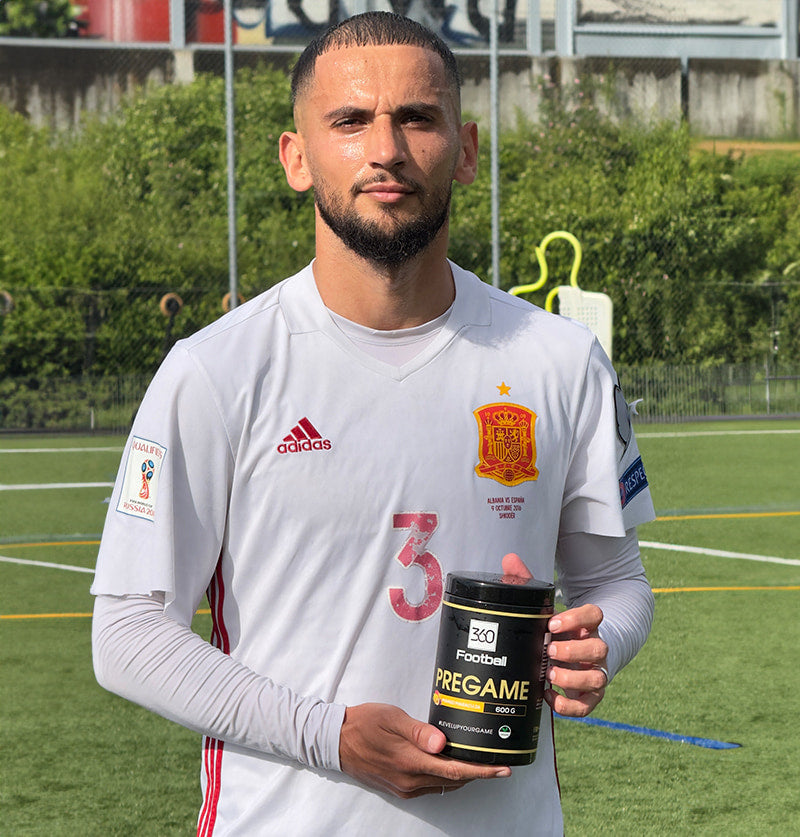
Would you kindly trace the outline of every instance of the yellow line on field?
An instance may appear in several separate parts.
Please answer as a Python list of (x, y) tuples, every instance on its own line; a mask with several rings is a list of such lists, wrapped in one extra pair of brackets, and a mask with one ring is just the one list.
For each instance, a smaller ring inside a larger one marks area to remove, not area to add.
[(653, 593), (672, 593), (695, 592), (730, 591), (793, 591), (800, 590), (800, 585), (792, 585), (788, 586), (727, 586), (705, 587), (656, 588), (653, 588)]
[[(662, 522), (694, 520), (763, 518), (774, 517), (800, 516), (800, 510), (793, 510), (789, 511), (763, 512), (719, 513), (672, 515), (657, 516), (654, 522)], [(77, 545), (99, 545), (101, 540), (77, 540), (70, 541), (15, 543), (3, 543), (5, 549), (26, 548), (68, 546)]]
[[(699, 587), (653, 588), (653, 593), (657, 594), (676, 593), (701, 592), (761, 591), (800, 591), (800, 585), (790, 585), (788, 586), (723, 586)], [(0, 620), (44, 619), (67, 618), (91, 618), (92, 613), (41, 613), (39, 614), (0, 614)], [(210, 615), (210, 609), (198, 609), (194, 615)]]
[(695, 520), (714, 519), (733, 519), (756, 518), (773, 517), (796, 516), (800, 516), (800, 511), (783, 511), (781, 512), (763, 512), (741, 513), (720, 513), (700, 514), (661, 516), (656, 517), (655, 522), (668, 521)]
[[(44, 619), (65, 618), (88, 618), (92, 616), (92, 613), (39, 613), (35, 614), (0, 614), (0, 620)], [(194, 615), (210, 615), (210, 609), (198, 609)]]
[(48, 542), (18, 543), (8, 543), (2, 544), (3, 548), (8, 549), (27, 547), (47, 547), (60, 546), (83, 545), (100, 545), (100, 540), (86, 540), (84, 541), (70, 541)]

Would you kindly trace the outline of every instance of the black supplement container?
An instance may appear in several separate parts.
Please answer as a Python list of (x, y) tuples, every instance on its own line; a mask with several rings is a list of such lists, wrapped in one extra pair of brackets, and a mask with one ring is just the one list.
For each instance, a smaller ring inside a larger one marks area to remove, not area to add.
[(554, 612), (554, 585), (532, 579), (526, 581), (514, 576), (460, 572), (448, 574), (443, 600), (429, 722), (443, 731), (449, 741), (442, 754), (465, 761), (515, 766), (533, 763), (536, 753), (547, 665), (548, 621)]

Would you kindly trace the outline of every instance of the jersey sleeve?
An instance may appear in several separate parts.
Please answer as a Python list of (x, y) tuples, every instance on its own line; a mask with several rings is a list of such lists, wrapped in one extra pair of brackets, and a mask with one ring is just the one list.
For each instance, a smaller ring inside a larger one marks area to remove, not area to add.
[(233, 472), (233, 456), (221, 411), (202, 371), (179, 343), (165, 360), (148, 389), (133, 424), (110, 501), (91, 592), (96, 595), (148, 594), (157, 591), (164, 592), (173, 616), (187, 625), (206, 588), (221, 550), (227, 516), (228, 498)]
[(612, 537), (623, 537), (626, 531), (654, 518), (654, 512), (647, 479), (631, 425), (629, 409), (610, 361), (595, 340), (591, 349), (581, 393), (578, 399), (570, 457), (562, 504), (560, 527), (561, 533), (582, 532)]
[(598, 633), (608, 646), (607, 669), (609, 680), (636, 655), (643, 645), (650, 631), (654, 609), (654, 598), (642, 564), (635, 530), (630, 529), (623, 538), (612, 538), (583, 533), (573, 533), (562, 536), (559, 540), (556, 558), (556, 566), (565, 604), (570, 608), (590, 603), (599, 606), (604, 614)]
[(163, 594), (149, 596), (133, 595), (121, 597), (96, 596), (92, 629), (93, 663), (98, 682), (105, 688), (204, 735), (264, 753), (291, 759), (312, 767), (340, 770), (338, 743), (345, 710), (344, 705), (325, 702), (317, 698), (303, 696), (263, 675), (257, 674), (163, 613)]

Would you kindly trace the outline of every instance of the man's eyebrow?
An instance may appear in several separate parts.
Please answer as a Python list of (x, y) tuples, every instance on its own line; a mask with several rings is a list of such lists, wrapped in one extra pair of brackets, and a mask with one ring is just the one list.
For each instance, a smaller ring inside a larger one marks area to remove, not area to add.
[(354, 106), (348, 106), (346, 105), (330, 111), (323, 115), (323, 120), (333, 122), (343, 118), (353, 118), (368, 117), (370, 112), (367, 109)]
[[(401, 118), (410, 115), (420, 115), (434, 117), (441, 115), (445, 110), (442, 105), (422, 101), (412, 102), (402, 105), (396, 109), (395, 114)], [(333, 122), (345, 118), (371, 118), (372, 110), (355, 106), (346, 105), (327, 112), (322, 116), (325, 121)]]
[(445, 111), (442, 105), (426, 102), (412, 102), (400, 107), (397, 112), (399, 116), (418, 115), (432, 117), (436, 117), (440, 115)]

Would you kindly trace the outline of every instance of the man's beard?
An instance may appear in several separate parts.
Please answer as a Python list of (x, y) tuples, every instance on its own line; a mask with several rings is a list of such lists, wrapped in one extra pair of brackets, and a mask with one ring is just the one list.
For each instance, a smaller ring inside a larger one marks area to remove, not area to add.
[[(431, 243), (448, 219), (451, 195), (450, 183), (423, 203), (421, 214), (404, 223), (394, 218), (392, 225), (362, 218), (352, 206), (345, 208), (341, 199), (327, 194), (325, 189), (317, 187), (315, 191), (315, 202), (320, 215), (326, 224), (349, 249), (366, 260), (379, 265), (402, 265), (415, 257)], [(424, 194), (417, 184), (393, 176), (392, 181), (414, 187), (417, 195)], [(352, 197), (356, 196), (365, 184), (359, 184), (351, 190)], [(393, 217), (392, 207), (386, 207), (384, 211), (387, 217)]]

